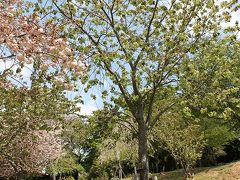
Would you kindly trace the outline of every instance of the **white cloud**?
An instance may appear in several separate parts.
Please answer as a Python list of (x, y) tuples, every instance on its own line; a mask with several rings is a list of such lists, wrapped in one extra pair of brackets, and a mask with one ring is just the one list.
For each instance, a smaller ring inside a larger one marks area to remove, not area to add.
[(90, 101), (85, 101), (85, 103), (83, 104), (78, 103), (77, 105), (80, 109), (80, 112), (79, 110), (78, 114), (83, 115), (92, 115), (93, 112), (99, 109), (99, 108), (94, 100), (88, 100)]
[(89, 105), (81, 105), (81, 107), (80, 114), (83, 115), (91, 115), (93, 112), (94, 111), (98, 109), (97, 107)]

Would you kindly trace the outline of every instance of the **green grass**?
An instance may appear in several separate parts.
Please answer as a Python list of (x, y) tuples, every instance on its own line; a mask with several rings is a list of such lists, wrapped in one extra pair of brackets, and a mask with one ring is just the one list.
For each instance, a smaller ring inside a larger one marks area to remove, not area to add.
[[(238, 180), (236, 179), (240, 180), (240, 161), (236, 162), (235, 162), (227, 164), (221, 166), (209, 167), (200, 168), (196, 168), (193, 170), (195, 175), (194, 178), (194, 180)], [(182, 170), (176, 170), (174, 171), (166, 172), (159, 174), (153, 174), (158, 176), (158, 179), (163, 180), (182, 180), (183, 174)], [(131, 178), (126, 178), (123, 180), (131, 180)]]

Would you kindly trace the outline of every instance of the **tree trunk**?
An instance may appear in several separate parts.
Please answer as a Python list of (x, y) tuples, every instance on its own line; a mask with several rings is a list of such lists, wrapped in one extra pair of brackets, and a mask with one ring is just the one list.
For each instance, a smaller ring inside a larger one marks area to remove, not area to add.
[(136, 165), (134, 165), (134, 175), (132, 179), (135, 180), (139, 180), (138, 176), (137, 169)]
[(194, 178), (194, 173), (191, 172), (191, 168), (188, 168), (190, 167), (186, 165), (184, 166), (183, 164), (184, 174), (184, 180), (193, 180)]
[(139, 143), (138, 148), (139, 162), (139, 166), (140, 180), (148, 180), (148, 162), (147, 145), (147, 129), (146, 122), (145, 124), (143, 117), (139, 122), (139, 132), (138, 141)]
[(119, 179), (122, 180), (122, 167), (120, 163), (120, 160), (119, 162)]
[(156, 172), (159, 173), (159, 163), (160, 163), (159, 159), (156, 159), (155, 168)]

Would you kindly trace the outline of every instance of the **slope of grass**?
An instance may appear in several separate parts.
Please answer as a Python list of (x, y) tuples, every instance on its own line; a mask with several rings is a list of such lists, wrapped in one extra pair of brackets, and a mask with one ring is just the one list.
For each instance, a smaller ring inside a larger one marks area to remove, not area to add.
[[(240, 180), (240, 161), (232, 163), (231, 163), (220, 166), (210, 167), (199, 168), (195, 168), (194, 171), (195, 177), (194, 175), (194, 180), (237, 180), (239, 179)], [(178, 170), (174, 171), (166, 172), (160, 174), (156, 174), (160, 180), (182, 180), (183, 174), (182, 170)], [(131, 180), (131, 178), (127, 178), (123, 180)]]

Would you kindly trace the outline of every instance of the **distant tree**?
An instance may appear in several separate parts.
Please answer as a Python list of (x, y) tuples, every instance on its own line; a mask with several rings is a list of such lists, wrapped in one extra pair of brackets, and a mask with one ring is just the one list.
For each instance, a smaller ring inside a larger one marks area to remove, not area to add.
[(53, 131), (49, 132), (43, 131), (33, 132), (23, 135), (16, 137), (12, 141), (9, 145), (3, 148), (7, 148), (0, 152), (0, 160), (1, 164), (0, 171), (1, 169), (0, 177), (5, 178), (16, 178), (16, 177), (24, 179), (28, 177), (34, 176), (42, 173), (45, 168), (50, 164), (50, 161), (55, 159), (62, 154), (62, 144), (58, 133)]
[[(239, 98), (240, 94), (239, 87), (240, 82), (239, 65), (239, 60), (240, 54), (238, 50), (240, 46), (240, 42), (237, 38), (237, 34), (230, 34), (223, 39), (213, 42), (213, 41), (200, 52), (198, 52), (194, 58), (183, 64), (182, 69), (183, 67), (179, 92), (184, 96), (182, 103), (186, 108), (187, 115), (201, 119), (200, 123), (207, 128), (212, 123), (218, 123), (219, 126), (228, 124), (229, 128), (234, 128), (236, 131), (239, 127), (239, 105), (240, 103)], [(232, 29), (238, 29), (238, 24), (237, 25)]]
[(172, 112), (170, 115), (170, 113), (160, 120), (158, 124), (159, 125), (154, 128), (153, 132), (157, 141), (159, 141), (161, 148), (168, 151), (174, 158), (183, 168), (184, 172), (184, 179), (189, 179), (193, 178), (192, 169), (196, 162), (198, 160), (201, 158), (203, 149), (206, 145), (206, 140), (204, 136), (204, 133), (199, 125), (195, 123), (184, 120), (184, 117), (180, 113), (176, 113)]
[[(113, 127), (113, 128), (111, 132), (109, 134), (98, 146), (100, 153), (98, 160), (99, 165), (103, 164), (107, 164), (109, 163), (113, 165), (115, 164), (116, 170), (114, 176), (116, 176), (116, 171), (118, 176), (121, 180), (123, 177), (123, 169), (122, 165), (123, 161), (131, 163), (135, 166), (136, 166), (137, 158), (137, 145), (138, 147), (137, 139), (133, 137), (132, 133), (127, 127), (126, 129), (127, 124), (125, 124), (125, 126), (117, 124)], [(118, 133), (121, 132), (120, 134)]]
[[(0, 168), (1, 173), (0, 174), (1, 177), (18, 176), (17, 174), (23, 172), (31, 174), (32, 173), (40, 173), (48, 164), (50, 160), (54, 159), (60, 155), (62, 151), (62, 142), (59, 137), (60, 133), (61, 123), (65, 116), (75, 111), (75, 105), (64, 96), (63, 92), (56, 87), (54, 88), (48, 88), (41, 82), (32, 75), (32, 86), (28, 88), (26, 87), (19, 87), (14, 85), (10, 88), (0, 87), (0, 129), (0, 157), (2, 166)], [(41, 79), (40, 76), (36, 77)]]
[[(104, 174), (106, 170), (111, 177), (114, 173), (109, 172), (117, 169), (122, 169), (122, 162), (128, 162), (134, 165), (136, 164), (137, 154), (137, 144), (136, 137), (132, 131), (134, 131), (131, 126), (127, 123), (119, 120), (120, 119), (128, 119), (128, 117), (123, 114), (116, 112), (116, 110), (106, 107), (102, 109), (95, 111), (93, 115), (76, 117), (76, 116), (65, 121), (65, 127), (63, 131), (62, 137), (64, 141), (65, 148), (69, 150), (78, 157), (79, 161), (83, 166), (89, 174), (89, 177), (93, 177), (95, 176), (93, 171), (100, 171)], [(120, 135), (119, 132), (123, 132)]]
[[(195, 54), (195, 56), (189, 58), (187, 62), (183, 62), (180, 78), (178, 92), (175, 96), (175, 99), (178, 99), (178, 105), (161, 118), (157, 127), (156, 127), (159, 140), (163, 142), (163, 148), (165, 142), (165, 147), (173, 156), (178, 162), (181, 156), (189, 159), (190, 161), (186, 163), (191, 167), (202, 155), (203, 150), (209, 148), (213, 149), (216, 153), (222, 151), (223, 146), (230, 142), (234, 139), (239, 136), (237, 129), (238, 129), (239, 99), (239, 53), (237, 49), (239, 48), (239, 41), (237, 39), (236, 34), (231, 34), (217, 41), (213, 41), (200, 51)], [(164, 107), (165, 103), (160, 97), (165, 93), (160, 92), (159, 94), (160, 98), (155, 101), (156, 106), (158, 104)], [(182, 165), (186, 172), (187, 166), (182, 164)], [(237, 25), (232, 28), (238, 28)]]
[(64, 173), (66, 175), (70, 175), (74, 173), (78, 173), (80, 176), (78, 177), (84, 179), (84, 175), (85, 171), (83, 167), (78, 163), (78, 159), (70, 152), (64, 152), (62, 155), (52, 161), (51, 164), (49, 164), (47, 171), (49, 173), (55, 176), (59, 174), (61, 179), (62, 174), (64, 177)]
[[(223, 145), (226, 145), (234, 139), (239, 137), (239, 80), (239, 59), (240, 55), (238, 50), (239, 46), (239, 40), (236, 41), (237, 37), (234, 33), (216, 42), (212, 42), (204, 48), (202, 52), (197, 54), (191, 61), (182, 66), (184, 72), (181, 78), (180, 84), (181, 88), (181, 92), (185, 97), (182, 102), (183, 107), (185, 107), (186, 117), (195, 119), (201, 127), (202, 130), (207, 141), (205, 151), (205, 158), (207, 158), (209, 162), (213, 161), (218, 156), (224, 154)], [(238, 22), (236, 25), (228, 29), (238, 29)]]

